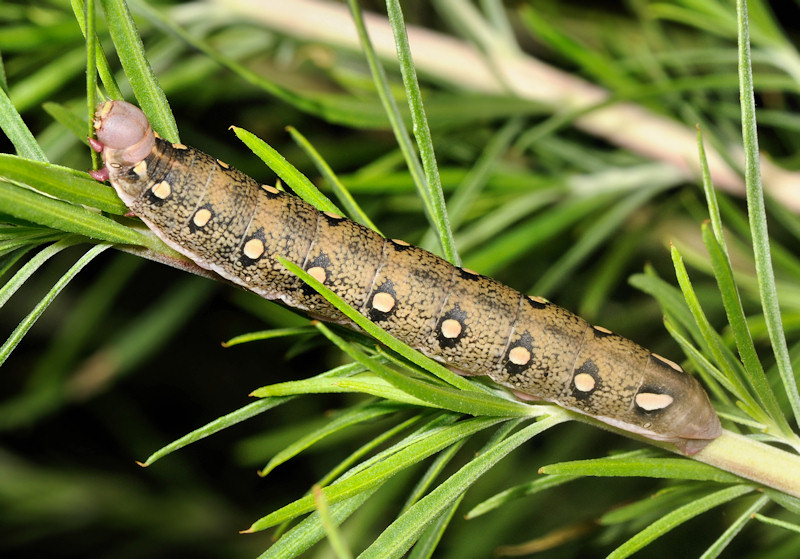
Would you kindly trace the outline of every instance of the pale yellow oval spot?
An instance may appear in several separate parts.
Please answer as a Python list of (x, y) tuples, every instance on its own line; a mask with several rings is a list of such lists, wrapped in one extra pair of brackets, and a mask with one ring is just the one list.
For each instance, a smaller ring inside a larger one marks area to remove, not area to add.
[(185, 145), (180, 143), (173, 143), (172, 146), (174, 149), (179, 150), (185, 150), (189, 148)]
[(547, 300), (539, 296), (528, 296), (530, 300), (540, 304), (547, 304), (548, 302)]
[(651, 355), (658, 360), (665, 364), (669, 366), (678, 372), (684, 372), (682, 368), (676, 363), (657, 354), (653, 353)]
[(276, 195), (280, 193), (280, 191), (276, 188), (273, 186), (264, 184), (260, 186), (263, 189), (268, 193)]
[(246, 242), (243, 248), (243, 254), (248, 258), (252, 260), (256, 260), (262, 256), (265, 250), (264, 244), (262, 240), (257, 238), (252, 238)]
[(171, 185), (166, 181), (162, 181), (154, 186), (152, 189), (152, 193), (159, 199), (163, 200), (170, 196), (171, 192)]
[(410, 246), (410, 243), (400, 239), (392, 239), (393, 242), (398, 245), (403, 246)]
[(522, 346), (516, 346), (510, 350), (509, 355), (509, 361), (516, 365), (525, 365), (529, 363), (531, 359), (531, 355), (530, 351), (526, 348)]
[(638, 407), (646, 411), (650, 411), (664, 409), (671, 405), (675, 401), (673, 397), (667, 394), (662, 394), (642, 392), (635, 396), (635, 401)]
[(323, 267), (315, 266), (307, 270), (308, 274), (321, 283), (325, 283), (327, 276), (326, 270)]
[(575, 388), (581, 392), (588, 392), (593, 391), (596, 385), (596, 379), (591, 375), (587, 373), (580, 373), (575, 376), (573, 381)]
[(133, 172), (139, 177), (144, 177), (147, 173), (147, 165), (145, 159), (136, 164), (133, 168)]
[(461, 268), (462, 270), (468, 274), (473, 275), (479, 275), (478, 272), (468, 268)]
[(387, 313), (391, 311), (394, 307), (396, 303), (395, 298), (391, 294), (384, 292), (379, 292), (373, 297), (372, 304), (372, 308), (380, 312)]
[(453, 319), (447, 319), (442, 322), (441, 327), (441, 332), (444, 337), (450, 339), (456, 338), (460, 335), (462, 331), (462, 327), (461, 323), (457, 320)]
[(594, 329), (602, 333), (609, 334), (613, 334), (613, 332), (606, 328), (601, 326), (595, 326), (597, 325), (593, 326)]
[(326, 211), (323, 214), (334, 220), (340, 220), (344, 218), (340, 215), (332, 212)]
[(193, 218), (193, 222), (195, 226), (200, 227), (204, 227), (210, 220), (212, 216), (212, 212), (206, 208), (201, 208), (194, 214)]
[(228, 164), (223, 161), (219, 159), (216, 159), (216, 161), (220, 167), (224, 168), (225, 169), (229, 169), (230, 167)]

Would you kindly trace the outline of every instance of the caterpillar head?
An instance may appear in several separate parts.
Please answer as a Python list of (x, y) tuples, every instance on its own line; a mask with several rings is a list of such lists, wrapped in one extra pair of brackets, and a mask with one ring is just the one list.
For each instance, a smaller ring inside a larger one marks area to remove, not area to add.
[(155, 147), (155, 135), (144, 113), (137, 107), (124, 101), (114, 100), (101, 104), (96, 111), (93, 125), (96, 131), (97, 139), (90, 142), (95, 151), (101, 152), (105, 166), (104, 170), (92, 174), (99, 179), (109, 179), (122, 199), (126, 202), (140, 194), (146, 182), (135, 172), (138, 164), (142, 163)]

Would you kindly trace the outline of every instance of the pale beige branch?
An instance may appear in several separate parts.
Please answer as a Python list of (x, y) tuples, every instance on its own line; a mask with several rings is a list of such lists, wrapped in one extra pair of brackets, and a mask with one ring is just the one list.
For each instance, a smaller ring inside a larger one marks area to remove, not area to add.
[[(551, 107), (555, 111), (580, 111), (602, 104), (610, 95), (607, 91), (593, 84), (545, 64), (528, 55), (503, 49), (492, 55), (487, 55), (465, 41), (419, 27), (408, 26), (409, 39), (418, 72), (449, 86), (484, 94), (512, 94)], [(665, 162), (679, 170), (689, 180), (698, 180), (699, 172), (695, 130), (669, 118), (655, 113), (633, 103), (619, 102), (594, 109), (574, 120), (577, 128), (646, 157)], [(361, 48), (346, 5), (325, 0), (206, 0), (232, 14), (302, 40), (322, 43), (345, 49), (356, 50)], [(796, 212), (800, 212), (800, 174), (784, 170), (762, 156), (761, 169), (764, 188), (773, 198)], [(739, 195), (744, 194), (744, 182), (739, 173), (731, 168), (712, 147), (706, 146), (713, 181), (716, 186)], [(395, 46), (388, 20), (383, 15), (365, 14), (366, 23), (377, 52), (386, 59), (395, 58)], [(730, 152), (737, 162), (744, 161), (741, 149), (731, 147)]]

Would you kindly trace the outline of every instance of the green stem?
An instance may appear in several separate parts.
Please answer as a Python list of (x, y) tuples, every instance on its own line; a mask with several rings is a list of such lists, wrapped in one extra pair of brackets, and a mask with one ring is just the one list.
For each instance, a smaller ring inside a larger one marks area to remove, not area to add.
[(711, 465), (795, 497), (800, 498), (800, 456), (786, 452), (777, 448), (729, 431), (724, 430), (722, 435), (693, 457), (696, 460)]

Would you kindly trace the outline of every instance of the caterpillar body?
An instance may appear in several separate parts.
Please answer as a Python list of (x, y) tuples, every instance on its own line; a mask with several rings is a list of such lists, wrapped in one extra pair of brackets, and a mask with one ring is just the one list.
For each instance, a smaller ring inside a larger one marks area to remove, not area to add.
[(702, 386), (676, 364), (540, 298), (528, 296), (468, 269), (456, 267), (427, 251), (399, 240), (388, 239), (344, 217), (318, 210), (298, 198), (263, 184), (203, 152), (156, 137), (142, 111), (125, 101), (110, 101), (99, 106), (94, 123), (97, 135), (91, 146), (102, 153), (104, 168), (92, 174), (98, 180), (109, 180), (124, 203), (170, 246), (207, 269), (266, 298), (277, 299), (320, 319), (350, 325), (344, 316), (277, 261), (277, 254), (294, 262), (388, 332), (463, 375), (486, 375), (522, 399), (551, 401), (617, 427), (656, 440), (667, 441), (686, 454), (696, 453), (721, 434), (721, 424)]

